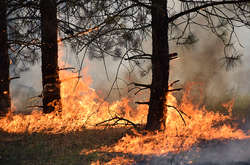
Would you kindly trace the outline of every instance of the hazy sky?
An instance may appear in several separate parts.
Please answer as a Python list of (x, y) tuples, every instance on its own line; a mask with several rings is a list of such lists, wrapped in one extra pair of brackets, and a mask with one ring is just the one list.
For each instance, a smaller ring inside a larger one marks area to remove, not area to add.
[[(232, 88), (236, 88), (240, 93), (247, 94), (250, 92), (249, 82), (250, 80), (250, 53), (249, 55), (250, 49), (250, 31), (242, 28), (237, 32), (242, 43), (245, 47), (243, 50), (244, 55), (242, 59), (242, 64), (233, 70), (229, 72), (222, 74), (226, 74), (225, 77), (230, 78), (228, 82)], [(21, 100), (16, 97), (20, 97), (20, 95), (23, 100), (31, 96), (29, 95), (37, 95), (42, 89), (40, 64), (35, 65), (37, 66), (32, 67), (30, 71), (20, 73), (21, 78), (19, 79), (13, 80), (11, 84), (12, 94), (15, 98), (15, 100)], [(88, 66), (89, 73), (93, 79), (93, 83), (92, 87), (100, 89), (109, 89), (113, 79), (111, 78), (116, 74), (116, 69), (120, 61), (114, 61), (110, 58), (107, 58), (107, 63), (108, 63), (107, 67), (110, 79), (111, 80), (107, 80), (106, 72), (105, 72), (102, 61), (94, 60), (89, 61), (87, 57), (84, 66)], [(65, 49), (64, 54), (69, 57), (72, 56), (72, 52), (68, 49)], [(151, 42), (147, 43), (148, 51), (150, 51), (150, 43)], [(201, 37), (199, 41), (204, 42)], [(182, 75), (176, 75), (182, 77)], [(193, 65), (189, 67), (194, 67)], [(187, 75), (184, 76), (188, 77)], [(185, 70), (184, 73), (185, 75)]]

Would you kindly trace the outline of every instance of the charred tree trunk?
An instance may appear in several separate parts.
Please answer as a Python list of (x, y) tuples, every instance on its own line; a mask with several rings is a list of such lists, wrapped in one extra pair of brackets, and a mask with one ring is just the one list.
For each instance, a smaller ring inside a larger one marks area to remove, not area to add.
[(168, 91), (169, 71), (169, 60), (170, 62), (169, 56), (168, 33), (168, 25), (167, 4), (167, 0), (152, 0), (152, 8), (151, 12), (152, 18), (152, 38), (153, 46), (152, 61), (151, 59), (152, 65), (152, 80), (150, 97), (149, 110), (147, 120), (146, 129), (151, 130), (161, 130), (165, 129), (165, 125), (167, 109), (166, 104), (166, 95)]
[(1, 0), (0, 3), (0, 117), (3, 116), (5, 116), (9, 110), (11, 105), (10, 100), (9, 87), (10, 83), (9, 74), (9, 67), (10, 61), (8, 52), (7, 33), (7, 13), (6, 15), (7, 9), (7, 0)]
[(61, 110), (60, 84), (59, 76), (58, 61), (58, 54), (57, 31), (57, 11), (56, 0), (41, 0), (40, 2), (41, 22), (42, 44), (41, 48), (42, 54), (42, 73), (43, 95), (43, 112), (45, 113), (49, 113), (55, 110)]

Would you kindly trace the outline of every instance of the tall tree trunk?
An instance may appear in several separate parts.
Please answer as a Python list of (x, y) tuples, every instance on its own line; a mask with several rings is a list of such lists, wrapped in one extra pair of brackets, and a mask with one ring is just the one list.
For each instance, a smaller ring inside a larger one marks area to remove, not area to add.
[(167, 0), (152, 0), (152, 8), (151, 12), (152, 18), (152, 42), (153, 47), (152, 60), (151, 59), (152, 65), (152, 80), (150, 97), (149, 110), (147, 120), (146, 129), (151, 130), (160, 130), (165, 129), (166, 116), (167, 112), (166, 101), (166, 95), (168, 91), (169, 71), (169, 56), (168, 33), (168, 25), (167, 4)]
[(41, 0), (40, 2), (41, 22), (42, 44), (41, 48), (42, 54), (42, 72), (43, 94), (43, 107), (44, 105), (43, 112), (45, 113), (49, 113), (57, 109), (57, 110), (61, 110), (60, 84), (59, 76), (58, 61), (58, 54), (57, 31), (57, 11), (56, 0)]
[(3, 116), (5, 116), (9, 110), (11, 105), (10, 99), (9, 88), (10, 83), (9, 74), (9, 65), (10, 63), (8, 51), (7, 34), (7, 14), (6, 16), (7, 8), (7, 0), (0, 0), (0, 117)]

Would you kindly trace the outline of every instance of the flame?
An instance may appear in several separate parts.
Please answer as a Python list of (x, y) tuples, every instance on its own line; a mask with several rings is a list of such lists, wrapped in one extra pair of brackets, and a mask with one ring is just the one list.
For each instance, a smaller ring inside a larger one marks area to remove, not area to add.
[[(121, 118), (127, 119), (135, 123), (146, 124), (147, 106), (140, 105), (135, 109), (129, 105), (131, 101), (127, 98), (123, 98), (119, 101), (109, 103), (98, 96), (95, 90), (90, 87), (92, 81), (90, 76), (87, 73), (87, 68), (84, 68), (81, 72), (82, 77), (80, 79), (78, 74), (65, 70), (60, 71), (61, 89), (61, 94), (63, 109), (61, 113), (55, 112), (48, 114), (44, 114), (40, 111), (35, 110), (30, 114), (26, 115), (9, 113), (5, 118), (0, 119), (0, 129), (10, 133), (52, 133), (54, 134), (78, 131), (95, 126), (95, 124), (117, 116)], [(240, 139), (249, 138), (243, 131), (230, 125), (227, 121), (232, 119), (232, 112), (233, 100), (223, 105), (229, 112), (228, 116), (218, 113), (209, 111), (204, 107), (195, 106), (190, 99), (190, 86), (186, 86), (184, 95), (183, 95), (181, 103), (177, 104), (176, 98), (170, 94), (166, 95), (168, 102), (165, 104), (169, 105), (166, 123), (166, 131), (158, 132), (148, 132), (141, 134), (134, 130), (134, 135), (125, 135), (118, 143), (111, 147), (106, 146), (99, 149), (111, 152), (117, 152), (137, 154), (163, 154), (171, 152), (178, 152), (188, 149), (201, 140), (224, 139)], [(111, 161), (115, 164), (119, 164), (119, 158), (115, 158)], [(60, 66), (70, 66), (60, 60)], [(63, 43), (59, 40), (59, 47), (63, 47)], [(60, 49), (58, 54), (63, 55), (62, 49)], [(121, 120), (120, 123), (126, 124), (126, 120)], [(133, 160), (127, 160), (129, 165)]]
[[(100, 149), (110, 152), (119, 152), (132, 154), (157, 155), (165, 154), (171, 152), (178, 152), (190, 149), (194, 144), (196, 144), (202, 140), (208, 140), (217, 139), (221, 140), (228, 139), (241, 139), (250, 138), (241, 130), (234, 127), (229, 124), (226, 124), (228, 120), (232, 120), (232, 112), (233, 100), (226, 103), (222, 105), (227, 108), (229, 113), (228, 115), (224, 115), (219, 113), (208, 111), (205, 107), (199, 108), (193, 104), (191, 102), (188, 98), (190, 93), (190, 87), (185, 87), (186, 90), (183, 97), (180, 105), (177, 105), (176, 99), (173, 95), (169, 94), (167, 95), (168, 105), (174, 106), (168, 108), (168, 113), (166, 123), (166, 131), (158, 132), (155, 133), (149, 132), (141, 134), (134, 130), (134, 135), (127, 135), (120, 140), (117, 144), (111, 147), (104, 147)], [(178, 109), (179, 113), (176, 112)], [(181, 113), (182, 119), (180, 116)]]
[[(108, 119), (113, 118), (117, 116), (121, 118), (125, 118), (134, 122), (135, 123), (145, 123), (146, 110), (146, 106), (138, 106), (137, 110), (133, 110), (133, 108), (129, 105), (131, 101), (127, 98), (123, 98), (119, 101), (113, 103), (109, 103), (102, 98), (98, 96), (95, 90), (89, 87), (92, 81), (90, 76), (87, 73), (87, 67), (81, 71), (82, 78), (79, 79), (79, 75), (77, 73), (73, 73), (67, 70), (60, 70), (61, 90), (61, 97), (63, 108), (62, 113), (55, 112), (48, 114), (44, 114), (40, 111), (36, 110), (32, 111), (32, 113), (28, 115), (16, 114), (10, 113), (4, 118), (0, 119), (0, 129), (7, 132), (12, 133), (25, 133), (23, 132), (32, 133), (36, 132), (49, 133), (64, 133), (83, 130), (85, 128), (93, 127), (96, 124)], [(59, 48), (59, 59), (62, 59), (63, 53), (63, 43), (60, 39), (58, 42)], [(65, 67), (69, 67), (69, 65), (65, 63), (61, 60), (59, 60), (59, 65)], [(128, 122), (122, 120), (118, 122), (125, 124)]]

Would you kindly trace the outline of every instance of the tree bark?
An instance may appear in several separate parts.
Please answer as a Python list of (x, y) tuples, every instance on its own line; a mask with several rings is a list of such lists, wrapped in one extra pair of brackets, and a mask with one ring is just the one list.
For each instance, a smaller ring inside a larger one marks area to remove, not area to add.
[(149, 110), (147, 120), (146, 129), (151, 130), (161, 130), (165, 129), (166, 116), (167, 112), (166, 101), (166, 96), (168, 91), (169, 71), (169, 56), (168, 33), (168, 25), (167, 4), (167, 0), (152, 0), (152, 8), (151, 12), (152, 18), (152, 44), (153, 48), (152, 57), (152, 82), (151, 86), (150, 97)]
[(58, 59), (58, 54), (57, 31), (57, 11), (56, 0), (41, 0), (40, 2), (41, 22), (42, 44), (41, 48), (42, 54), (42, 73), (43, 95), (43, 112), (45, 113), (49, 113), (56, 110), (61, 110), (60, 84), (59, 76)]
[(9, 69), (10, 61), (8, 52), (7, 33), (7, 13), (6, 15), (7, 9), (7, 0), (1, 0), (0, 3), (0, 117), (5, 116), (10, 109), (11, 104), (9, 87), (10, 83), (9, 74)]

